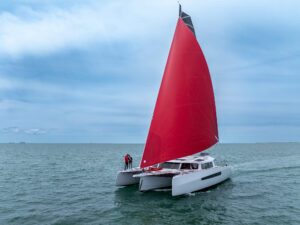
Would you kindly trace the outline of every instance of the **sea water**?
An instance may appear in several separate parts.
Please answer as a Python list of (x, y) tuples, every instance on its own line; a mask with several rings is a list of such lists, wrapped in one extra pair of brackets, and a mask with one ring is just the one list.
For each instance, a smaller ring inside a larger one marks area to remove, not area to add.
[(142, 155), (144, 145), (138, 144), (0, 144), (0, 224), (137, 224), (300, 224), (300, 143), (268, 143), (264, 144), (219, 144), (209, 150), (210, 154), (220, 162), (227, 161), (233, 168), (232, 178), (212, 189), (173, 198), (170, 191), (158, 191), (143, 193), (139, 192), (137, 185), (129, 187), (115, 187), (115, 178), (118, 170), (123, 169), (123, 158), (126, 153), (132, 154), (134, 161), (134, 165), (138, 165)]

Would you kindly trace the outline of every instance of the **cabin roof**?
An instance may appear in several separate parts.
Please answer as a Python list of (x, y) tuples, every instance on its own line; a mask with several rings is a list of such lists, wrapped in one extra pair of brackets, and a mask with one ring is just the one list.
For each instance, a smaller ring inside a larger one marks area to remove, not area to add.
[(180, 158), (168, 161), (168, 162), (177, 163), (196, 163), (209, 162), (214, 161), (214, 158), (210, 156), (207, 154), (203, 155), (194, 155)]

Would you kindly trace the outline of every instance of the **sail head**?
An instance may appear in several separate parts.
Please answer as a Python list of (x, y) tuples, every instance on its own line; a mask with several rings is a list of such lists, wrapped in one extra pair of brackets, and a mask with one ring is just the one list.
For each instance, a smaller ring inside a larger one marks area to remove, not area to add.
[(192, 32), (196, 37), (194, 27), (192, 21), (191, 16), (190, 16), (181, 10), (181, 6), (179, 3), (179, 16), (185, 24)]

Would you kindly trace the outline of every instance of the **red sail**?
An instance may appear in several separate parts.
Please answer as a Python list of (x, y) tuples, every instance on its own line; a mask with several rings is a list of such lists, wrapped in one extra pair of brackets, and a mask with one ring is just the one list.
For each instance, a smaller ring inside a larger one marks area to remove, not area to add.
[(194, 34), (192, 30), (186, 25), (181, 17), (179, 17), (170, 51), (154, 111), (150, 128), (141, 163), (141, 168), (174, 159), (194, 154), (205, 150), (215, 144), (218, 140), (218, 131), (214, 96), (212, 84), (207, 64), (205, 58)]

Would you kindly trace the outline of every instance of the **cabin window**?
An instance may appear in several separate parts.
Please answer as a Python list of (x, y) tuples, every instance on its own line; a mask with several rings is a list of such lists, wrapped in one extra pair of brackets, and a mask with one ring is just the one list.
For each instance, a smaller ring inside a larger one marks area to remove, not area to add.
[(181, 169), (198, 169), (198, 164), (196, 163), (182, 163), (181, 165)]
[(201, 168), (204, 169), (208, 169), (213, 167), (213, 163), (211, 162), (207, 162), (209, 163), (205, 163), (201, 164)]
[(192, 163), (191, 166), (192, 169), (198, 169), (198, 164), (196, 163)]
[(191, 164), (189, 163), (182, 163), (181, 165), (181, 169), (191, 169)]
[(178, 163), (165, 162), (160, 164), (159, 163), (159, 167), (167, 169), (179, 169), (180, 164)]

